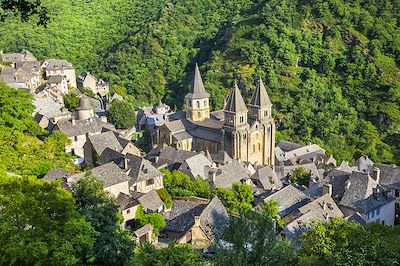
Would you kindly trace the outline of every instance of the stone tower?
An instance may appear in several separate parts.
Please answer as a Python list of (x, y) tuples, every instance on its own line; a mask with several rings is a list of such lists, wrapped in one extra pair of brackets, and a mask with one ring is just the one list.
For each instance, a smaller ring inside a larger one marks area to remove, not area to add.
[[(251, 102), (248, 106), (250, 113), (249, 117), (250, 119), (250, 127), (252, 132), (251, 145), (250, 144), (251, 149), (250, 154), (252, 154), (249, 159), (250, 162), (257, 162), (261, 164), (274, 166), (275, 160), (275, 124), (271, 114), (272, 104), (270, 100), (264, 85), (262, 79), (260, 78), (255, 91), (252, 96)], [(257, 134), (261, 134), (263, 138), (262, 141), (257, 141), (256, 135), (255, 135), (258, 130)], [(261, 146), (261, 149), (258, 148)], [(257, 154), (257, 150), (259, 151)]]
[(248, 160), (247, 149), (248, 151), (247, 142), (248, 132), (249, 126), (247, 122), (248, 114), (248, 110), (236, 82), (235, 82), (224, 108), (224, 114), (225, 116), (223, 128), (223, 146), (225, 151), (234, 159), (240, 159), (246, 161)]
[(186, 96), (186, 107), (187, 109), (186, 114), (186, 118), (192, 121), (202, 121), (207, 118), (210, 118), (209, 98), (210, 94), (206, 92), (203, 83), (197, 63), (196, 64), (193, 83), (190, 91)]
[(85, 95), (83, 95), (80, 99), (79, 107), (77, 109), (77, 119), (80, 120), (86, 120), (91, 118), (94, 117), (94, 108), (92, 103), (89, 97)]

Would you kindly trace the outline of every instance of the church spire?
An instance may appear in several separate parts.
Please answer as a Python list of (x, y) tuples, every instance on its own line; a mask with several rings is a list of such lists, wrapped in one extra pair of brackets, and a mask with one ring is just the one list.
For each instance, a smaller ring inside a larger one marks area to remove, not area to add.
[(260, 76), (260, 78), (258, 84), (257, 84), (255, 92), (254, 92), (251, 100), (250, 105), (257, 107), (263, 107), (267, 106), (272, 105), (262, 80)]
[(192, 84), (190, 92), (186, 95), (186, 98), (194, 99), (198, 99), (209, 98), (209, 93), (205, 90), (201, 76), (198, 66), (198, 65), (196, 62), (194, 77), (193, 84)]
[(243, 112), (247, 112), (247, 108), (240, 91), (237, 85), (236, 80), (232, 89), (226, 104), (225, 107), (225, 111), (227, 111), (235, 113)]

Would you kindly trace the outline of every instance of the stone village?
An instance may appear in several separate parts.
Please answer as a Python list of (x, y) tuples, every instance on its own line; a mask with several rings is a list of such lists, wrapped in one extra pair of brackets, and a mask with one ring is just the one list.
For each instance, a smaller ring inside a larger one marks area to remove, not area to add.
[[(75, 163), (81, 166), (104, 184), (104, 188), (118, 203), (127, 230), (131, 230), (138, 243), (149, 242), (160, 245), (175, 241), (179, 243), (192, 243), (195, 248), (207, 248), (227, 223), (230, 214), (216, 195), (211, 200), (195, 197), (178, 197), (173, 199), (173, 204), (168, 209), (158, 191), (164, 187), (162, 169), (177, 170), (187, 175), (193, 180), (199, 178), (209, 182), (211, 188), (231, 188), (235, 182), (246, 183), (251, 187), (255, 198), (252, 208), (257, 209), (263, 203), (272, 200), (278, 202), (280, 218), (284, 221), (282, 236), (294, 242), (313, 220), (328, 221), (332, 218), (338, 217), (364, 224), (379, 223), (391, 226), (398, 222), (398, 212), (400, 205), (400, 166), (376, 164), (366, 156), (361, 156), (352, 166), (344, 161), (339, 164), (319, 146), (311, 143), (303, 145), (286, 141), (275, 141), (275, 124), (272, 114), (272, 102), (260, 77), (250, 101), (247, 105), (242, 96), (238, 85), (234, 83), (222, 110), (210, 111), (209, 94), (204, 86), (198, 66), (195, 67), (192, 85), (186, 97), (186, 110), (175, 112), (166, 104), (160, 101), (157, 105), (139, 108), (137, 112), (137, 124), (126, 130), (118, 130), (107, 121), (106, 115), (109, 104), (114, 100), (123, 100), (122, 96), (111, 92), (107, 83), (86, 71), (76, 77), (74, 66), (64, 59), (47, 59), (39, 62), (31, 52), (24, 50), (19, 53), (0, 53), (0, 60), (10, 64), (2, 67), (0, 77), (8, 85), (17, 89), (25, 89), (33, 95), (36, 110), (33, 115), (40, 126), (50, 132), (61, 131), (71, 140), (64, 150), (75, 157)], [(151, 224), (135, 228), (135, 215), (140, 205), (146, 213), (160, 213), (167, 223), (158, 236), (154, 234)], [(47, 181), (60, 180), (67, 189), (85, 175), (85, 173), (71, 173), (55, 167), (42, 178)], [(81, 92), (78, 110), (74, 112), (65, 108), (63, 97), (71, 90), (83, 91), (91, 90), (91, 96)], [(147, 153), (136, 144), (132, 136), (145, 131), (149, 133), (151, 145)], [(304, 169), (310, 176), (308, 183), (301, 185), (291, 181), (291, 177), (298, 168)]]

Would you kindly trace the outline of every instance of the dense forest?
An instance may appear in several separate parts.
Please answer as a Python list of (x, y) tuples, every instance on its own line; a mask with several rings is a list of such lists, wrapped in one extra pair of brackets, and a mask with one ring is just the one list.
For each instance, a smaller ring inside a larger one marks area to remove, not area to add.
[(109, 80), (112, 86), (121, 86), (126, 88), (135, 106), (155, 103), (161, 98), (176, 108), (183, 108), (183, 98), (189, 87), (195, 62), (199, 63), (207, 90), (211, 92), (213, 109), (221, 109), (225, 96), (236, 78), (244, 94), (248, 99), (259, 75), (264, 79), (273, 102), (279, 138), (304, 143), (311, 141), (321, 145), (338, 159), (352, 161), (362, 154), (369, 155), (375, 162), (400, 164), (400, 32), (399, 28), (400, 12), (400, 0), (364, 0), (353, 1), (333, 0), (268, 0), (185, 0), (163, 1), (159, 0), (69, 1), (43, 1), (49, 11), (50, 21), (47, 27), (37, 26), (34, 20), (27, 23), (22, 22), (17, 18), (10, 18), (0, 23), (0, 49), (7, 51), (16, 51), (27, 48), (40, 58), (57, 57), (68, 59), (76, 66), (77, 72), (88, 70)]

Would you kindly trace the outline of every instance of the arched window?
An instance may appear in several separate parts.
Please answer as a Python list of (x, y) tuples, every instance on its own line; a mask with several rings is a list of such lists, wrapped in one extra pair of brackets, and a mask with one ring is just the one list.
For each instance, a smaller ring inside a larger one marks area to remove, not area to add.
[(189, 107), (192, 107), (192, 101), (190, 99), (188, 102)]
[(198, 119), (199, 118), (201, 118), (201, 112), (197, 112)]
[(200, 101), (195, 102), (197, 103), (197, 108), (200, 108)]
[(261, 149), (261, 145), (262, 144), (258, 143), (258, 148), (259, 152)]
[(252, 148), (253, 152), (255, 152), (255, 145), (253, 143)]
[(204, 100), (204, 107), (207, 107), (207, 100)]
[(265, 117), (268, 117), (268, 111), (267, 109), (264, 113)]

